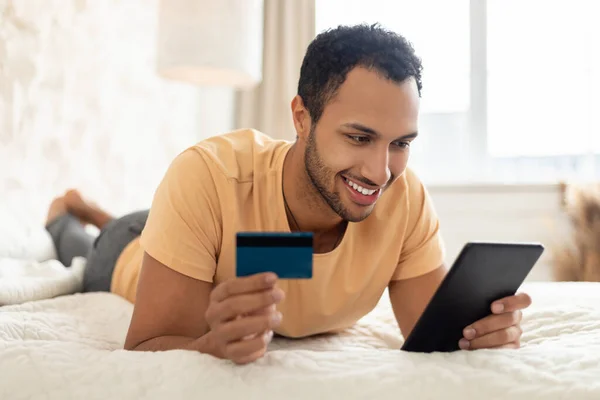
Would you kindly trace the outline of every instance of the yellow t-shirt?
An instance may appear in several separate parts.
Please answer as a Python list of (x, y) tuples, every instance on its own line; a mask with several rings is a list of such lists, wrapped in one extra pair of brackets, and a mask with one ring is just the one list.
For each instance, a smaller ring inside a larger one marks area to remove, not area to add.
[[(207, 139), (188, 149), (176, 157), (156, 191), (148, 220), (140, 240), (131, 243), (119, 259), (113, 275), (112, 290), (133, 302), (143, 251), (172, 269), (193, 278), (217, 284), (235, 277), (235, 236), (238, 231), (290, 231), (282, 194), (282, 170), (284, 158), (292, 143), (272, 139), (255, 130), (242, 130)], [(443, 247), (439, 232), (439, 223), (425, 188), (411, 170), (407, 169), (379, 199), (371, 215), (362, 222), (349, 224), (341, 242), (332, 252), (313, 255), (313, 278), (309, 280), (280, 280), (278, 284), (287, 296), (278, 308), (284, 316), (276, 333), (290, 337), (299, 337), (347, 328), (374, 308), (390, 281), (411, 278), (427, 273), (443, 264)]]

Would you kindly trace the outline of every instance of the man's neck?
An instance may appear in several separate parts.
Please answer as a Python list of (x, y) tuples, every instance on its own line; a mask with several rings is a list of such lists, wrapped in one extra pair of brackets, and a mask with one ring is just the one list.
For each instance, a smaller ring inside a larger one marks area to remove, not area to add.
[(310, 180), (306, 171), (304, 163), (304, 156), (296, 143), (294, 143), (288, 152), (284, 161), (283, 174), (283, 186), (284, 198), (287, 203), (288, 212), (291, 225), (296, 224), (292, 229), (309, 232), (308, 231), (320, 236), (331, 234), (339, 231), (340, 226), (343, 221), (328, 205), (314, 186)]

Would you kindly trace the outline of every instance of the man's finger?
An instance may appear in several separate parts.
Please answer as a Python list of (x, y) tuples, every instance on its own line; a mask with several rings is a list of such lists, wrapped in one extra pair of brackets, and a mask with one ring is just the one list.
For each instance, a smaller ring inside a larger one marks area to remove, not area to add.
[(512, 342), (507, 344), (492, 348), (493, 349), (518, 349), (521, 347), (520, 342), (520, 340), (516, 340), (518, 341)]
[(284, 296), (284, 292), (278, 288), (273, 289), (230, 297), (220, 302), (218, 302), (208, 309), (206, 313), (206, 320), (213, 322), (222, 322), (229, 321), (238, 317), (251, 314), (277, 304), (283, 300)]
[(520, 326), (511, 326), (509, 328), (493, 332), (483, 336), (470, 340), (462, 339), (458, 342), (461, 349), (467, 349), (471, 350), (487, 348), (494, 348), (512, 343), (520, 340), (522, 332)]
[(266, 335), (262, 335), (253, 339), (234, 343), (227, 345), (225, 353), (225, 356), (237, 364), (243, 365), (254, 361), (264, 356), (266, 351), (268, 342), (270, 340)]
[(251, 316), (238, 319), (228, 322), (220, 326), (217, 333), (224, 342), (233, 342), (242, 340), (255, 335), (270, 331), (278, 326), (282, 320), (282, 316), (280, 312), (275, 312), (275, 313), (256, 316)]
[(528, 307), (532, 304), (532, 299), (528, 294), (524, 293), (518, 293), (518, 294), (494, 301), (491, 306), (491, 311), (496, 314), (524, 309)]
[(255, 316), (273, 313), (278, 310), (277, 309), (277, 305), (275, 304), (271, 304), (270, 306), (260, 309), (258, 309), (255, 311), (245, 314), (245, 316)]
[(275, 284), (277, 280), (277, 275), (270, 273), (263, 273), (250, 276), (233, 279), (229, 281), (224, 282), (216, 287), (211, 293), (211, 300), (217, 302), (222, 301), (230, 297), (242, 294), (265, 290), (272, 288)]
[(470, 325), (463, 330), (463, 336), (469, 340), (479, 337), (495, 331), (501, 330), (520, 323), (522, 319), (522, 312), (520, 311), (516, 311), (500, 314), (492, 314)]

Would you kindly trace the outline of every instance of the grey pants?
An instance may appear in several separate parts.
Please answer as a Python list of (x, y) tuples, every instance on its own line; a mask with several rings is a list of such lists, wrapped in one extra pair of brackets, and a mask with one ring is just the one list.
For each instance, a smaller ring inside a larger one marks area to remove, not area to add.
[(70, 214), (65, 214), (50, 222), (46, 228), (52, 237), (59, 261), (65, 266), (70, 267), (73, 257), (83, 257), (87, 259), (83, 282), (83, 292), (110, 291), (112, 275), (117, 260), (122, 252), (129, 243), (140, 235), (145, 225), (149, 212), (145, 210), (129, 214), (117, 219), (112, 220), (104, 226), (99, 235), (95, 237), (86, 232), (79, 220)]

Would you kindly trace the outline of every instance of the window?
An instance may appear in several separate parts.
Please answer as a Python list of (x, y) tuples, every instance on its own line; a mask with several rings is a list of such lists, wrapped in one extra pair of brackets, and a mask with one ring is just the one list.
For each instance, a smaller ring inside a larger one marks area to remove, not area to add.
[[(464, 112), (469, 108), (469, 0), (454, 0), (450, 1), (430, 0), (408, 1), (370, 0), (366, 2), (362, 0), (317, 0), (316, 26), (318, 32), (330, 27), (363, 23), (372, 23), (379, 22), (382, 26), (402, 34), (411, 42), (420, 57), (428, 60), (423, 73), (424, 86), (423, 91), (423, 111), (427, 113)], [(428, 15), (426, 19), (414, 17)], [(429, 13), (433, 6), (435, 13)]]
[(555, 182), (561, 179), (600, 179), (600, 25), (594, 20), (600, 9), (600, 4), (595, 0), (438, 0), (317, 0), (316, 26), (318, 32), (341, 24), (372, 23), (376, 22), (405, 36), (414, 46), (424, 65), (420, 129), (423, 134), (413, 145), (411, 163), (426, 182), (440, 183), (489, 182), (493, 181), (506, 183)]

